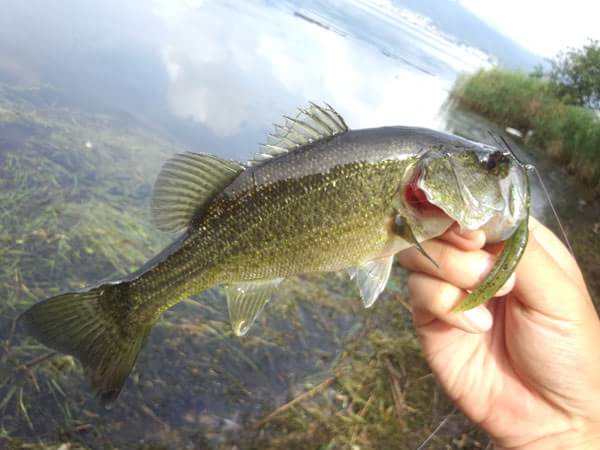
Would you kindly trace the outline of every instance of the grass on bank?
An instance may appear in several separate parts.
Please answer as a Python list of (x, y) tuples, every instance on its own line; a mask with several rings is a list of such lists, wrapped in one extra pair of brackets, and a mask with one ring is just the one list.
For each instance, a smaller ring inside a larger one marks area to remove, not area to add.
[(600, 119), (595, 112), (582, 107), (565, 104), (558, 97), (552, 84), (544, 79), (536, 78), (520, 72), (515, 72), (499, 69), (481, 70), (473, 75), (459, 79), (452, 90), (452, 97), (458, 101), (460, 105), (481, 114), (502, 125), (519, 129), (526, 136), (529, 143), (542, 147), (550, 157), (566, 165), (586, 183), (594, 187), (600, 193)]

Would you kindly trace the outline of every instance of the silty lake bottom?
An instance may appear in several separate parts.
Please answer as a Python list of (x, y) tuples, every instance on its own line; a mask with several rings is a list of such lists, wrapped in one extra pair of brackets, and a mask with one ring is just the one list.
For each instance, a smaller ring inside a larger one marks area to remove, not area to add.
[[(221, 290), (213, 289), (172, 309), (157, 324), (115, 408), (108, 412), (99, 407), (85, 382), (80, 367), (71, 357), (55, 353), (21, 333), (15, 321), (17, 314), (35, 302), (59, 292), (81, 288), (94, 281), (128, 273), (166, 244), (169, 238), (156, 232), (148, 222), (148, 197), (162, 159), (181, 149), (135, 124), (126, 125), (112, 118), (39, 105), (40, 91), (14, 90), (4, 87), (0, 91), (0, 261), (0, 446), (19, 448), (54, 448), (67, 441), (74, 448), (346, 448), (352, 444), (364, 448), (415, 448), (453, 408), (438, 387), (421, 356), (408, 311), (403, 269), (396, 266), (384, 295), (371, 310), (363, 310), (356, 289), (344, 274), (305, 275), (286, 281), (248, 336), (235, 338), (227, 321), (226, 303)], [(537, 165), (544, 177), (596, 300), (599, 287), (598, 202), (564, 170), (546, 161), (538, 150), (519, 146), (522, 156)], [(452, 414), (429, 448), (476, 448), (487, 445), (488, 438), (459, 414)], [(442, 113), (448, 131), (490, 143), (489, 131), (501, 133), (494, 125), (477, 116), (447, 107)], [(554, 226), (538, 186), (534, 180), (534, 214)]]
[[(224, 3), (195, 9), (158, 2), (152, 16), (146, 2), (132, 2), (107, 14), (111, 1), (96, 5), (93, 17), (75, 1), (64, 11), (27, 14), (27, 6), (4, 5), (5, 17), (28, 19), (3, 24), (0, 54), (7, 54), (0, 65), (0, 197), (0, 447), (49, 449), (84, 448), (158, 449), (205, 448), (369, 448), (415, 449), (449, 413), (449, 419), (431, 442), (429, 448), (485, 448), (490, 439), (454, 410), (437, 385), (421, 355), (410, 317), (403, 270), (396, 265), (386, 290), (372, 309), (364, 310), (357, 290), (344, 274), (305, 275), (285, 281), (248, 335), (240, 339), (231, 334), (223, 292), (217, 288), (176, 306), (156, 325), (118, 402), (110, 412), (102, 409), (93, 397), (78, 363), (41, 345), (22, 333), (15, 320), (19, 313), (43, 298), (117, 278), (137, 268), (173, 238), (156, 231), (149, 222), (149, 198), (161, 164), (174, 153), (197, 149), (240, 159), (249, 158), (271, 123), (310, 100), (331, 102), (353, 128), (388, 125), (420, 125), (442, 129), (483, 142), (493, 142), (488, 132), (503, 133), (495, 125), (475, 115), (442, 104), (457, 73), (484, 64), (482, 56), (454, 44), (422, 24), (418, 25), (356, 0), (356, 14), (342, 15), (315, 0), (299, 10)], [(600, 202), (562, 168), (548, 161), (541, 151), (516, 143), (524, 159), (538, 166), (564, 223), (595, 300), (600, 292)], [(533, 213), (557, 229), (538, 183), (533, 180)], [(11, 23), (35, 30), (37, 48), (6, 49), (23, 35)], [(160, 33), (143, 33), (162, 19)]]

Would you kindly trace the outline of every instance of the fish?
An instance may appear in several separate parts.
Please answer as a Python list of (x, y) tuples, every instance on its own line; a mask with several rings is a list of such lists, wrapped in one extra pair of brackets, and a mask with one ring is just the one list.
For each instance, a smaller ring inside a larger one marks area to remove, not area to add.
[(311, 103), (277, 125), (257, 155), (245, 164), (209, 154), (188, 152), (175, 155), (164, 164), (156, 180), (151, 205), (151, 220), (160, 231), (179, 233), (172, 243), (138, 270), (118, 280), (103, 283), (79, 292), (68, 292), (37, 303), (19, 317), (27, 332), (46, 346), (77, 357), (99, 401), (108, 409), (114, 404), (153, 326), (165, 311), (187, 298), (219, 285), (224, 287), (233, 332), (240, 336), (246, 334), (283, 280), (304, 273), (346, 271), (356, 282), (364, 306), (370, 308), (387, 285), (395, 254), (414, 245), (427, 256), (420, 243), (443, 234), (456, 221), (464, 230), (484, 229), (489, 242), (507, 241), (490, 275), (456, 309), (472, 308), (492, 297), (514, 270), (526, 243), (529, 205), (529, 187), (526, 169), (508, 150), (425, 128), (396, 126), (351, 130), (333, 106)]

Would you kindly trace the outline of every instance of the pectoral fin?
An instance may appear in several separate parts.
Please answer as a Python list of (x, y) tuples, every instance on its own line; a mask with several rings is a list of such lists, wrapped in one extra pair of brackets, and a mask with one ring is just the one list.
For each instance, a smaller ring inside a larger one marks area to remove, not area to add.
[(393, 256), (371, 261), (370, 261), (358, 267), (346, 269), (352, 279), (356, 279), (364, 306), (368, 308), (372, 306), (386, 286), (391, 270), (393, 260)]
[(234, 333), (238, 336), (242, 336), (246, 334), (258, 316), (270, 299), (272, 294), (283, 279), (279, 278), (271, 280), (262, 280), (238, 283), (225, 286), (225, 292), (227, 297), (227, 301), (230, 320)]

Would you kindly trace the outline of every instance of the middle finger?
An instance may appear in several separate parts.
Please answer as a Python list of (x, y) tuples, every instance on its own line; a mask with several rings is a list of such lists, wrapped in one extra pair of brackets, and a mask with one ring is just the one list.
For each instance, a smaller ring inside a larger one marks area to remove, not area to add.
[(494, 256), (484, 250), (466, 251), (461, 250), (449, 244), (436, 239), (425, 242), (421, 245), (425, 250), (440, 267), (436, 267), (414, 247), (403, 251), (398, 254), (398, 262), (410, 271), (423, 273), (446, 281), (460, 288), (472, 290), (483, 280), (492, 267), (495, 260)]

